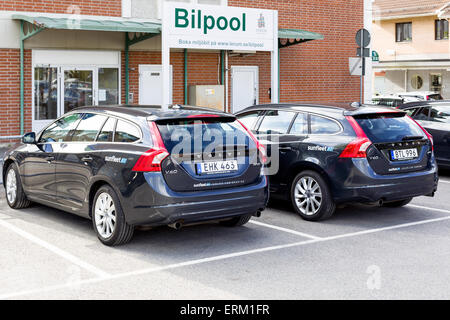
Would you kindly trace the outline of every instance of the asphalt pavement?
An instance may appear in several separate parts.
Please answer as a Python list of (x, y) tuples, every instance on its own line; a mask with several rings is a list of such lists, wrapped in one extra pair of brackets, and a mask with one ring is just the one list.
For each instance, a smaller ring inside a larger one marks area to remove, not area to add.
[(0, 272), (0, 299), (275, 299), (450, 299), (450, 172), (443, 172), (435, 198), (419, 197), (406, 207), (393, 209), (357, 205), (340, 208), (331, 219), (321, 222), (306, 222), (293, 212), (289, 204), (281, 201), (272, 202), (261, 218), (254, 218), (244, 227), (228, 228), (213, 224), (198, 225), (176, 230), (165, 227), (137, 231), (130, 244), (112, 248), (104, 246), (97, 240), (90, 221), (64, 212), (36, 204), (25, 210), (12, 210), (6, 204), (3, 190), (0, 196)]

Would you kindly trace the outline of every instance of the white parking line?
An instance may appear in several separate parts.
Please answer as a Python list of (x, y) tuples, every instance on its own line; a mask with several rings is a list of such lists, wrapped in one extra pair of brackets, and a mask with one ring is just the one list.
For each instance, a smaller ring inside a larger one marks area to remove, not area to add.
[(111, 275), (104, 271), (92, 265), (67, 252), (39, 238), (23, 230), (4, 220), (0, 220), (0, 225), (19, 235), (24, 238), (42, 247), (63, 258), (80, 267), (92, 273), (101, 278), (105, 278)]
[(366, 230), (318, 239), (314, 239), (282, 245), (273, 246), (227, 254), (189, 261), (157, 267), (147, 268), (139, 270), (111, 275), (105, 277), (93, 278), (79, 281), (79, 282), (68, 283), (41, 288), (21, 291), (0, 295), (0, 299), (6, 299), (26, 295), (51, 291), (78, 286), (85, 284), (89, 284), (101, 282), (107, 280), (121, 279), (126, 277), (142, 275), (189, 266), (190, 266), (227, 259), (259, 253), (266, 252), (288, 248), (297, 247), (309, 244), (317, 243), (346, 238), (375, 233), (425, 224), (447, 220), (450, 220), (450, 216), (446, 216), (439, 218), (431, 219), (379, 228)]
[(450, 181), (440, 179), (439, 182), (450, 184)]
[(450, 210), (435, 208), (423, 206), (411, 204), (410, 204), (406, 206), (408, 207), (412, 207), (420, 209), (424, 209), (434, 211), (440, 212), (448, 214), (450, 214)]
[(253, 224), (281, 231), (296, 235), (312, 239), (321, 239), (321, 237), (319, 237), (301, 232), (290, 229), (285, 228), (269, 224), (263, 223), (258, 221), (250, 220), (249, 222)]

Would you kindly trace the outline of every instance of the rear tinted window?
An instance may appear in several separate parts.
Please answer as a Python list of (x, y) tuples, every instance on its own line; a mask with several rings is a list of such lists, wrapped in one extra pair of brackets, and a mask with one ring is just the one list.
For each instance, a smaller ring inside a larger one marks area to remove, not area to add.
[(431, 109), (430, 118), (431, 121), (447, 123), (450, 123), (450, 105), (441, 105), (437, 106), (433, 106)]
[(115, 128), (116, 119), (112, 118), (109, 118), (103, 126), (103, 127), (100, 133), (97, 138), (97, 141), (106, 142), (112, 142), (113, 140), (114, 126)]
[(400, 142), (405, 137), (420, 136), (424, 136), (424, 132), (420, 128), (412, 119), (400, 113), (401, 114), (379, 114), (355, 117), (355, 119), (367, 136), (373, 143), (394, 142)]
[(134, 142), (140, 139), (140, 131), (137, 126), (134, 125), (128, 122), (120, 120), (118, 120), (114, 137), (114, 142)]
[(380, 105), (384, 106), (393, 107), (395, 108), (402, 104), (404, 102), (400, 99), (393, 99), (385, 98), (387, 99), (381, 98), (376, 98), (372, 100), (372, 103), (375, 105)]
[(173, 121), (157, 125), (166, 148), (170, 153), (180, 155), (203, 152), (211, 152), (216, 147), (235, 145), (247, 145), (249, 137), (242, 126), (236, 121), (225, 121), (217, 119), (218, 120), (191, 120)]
[(428, 95), (428, 100), (441, 100), (443, 99), (441, 95), (439, 94), (431, 94), (433, 95)]
[(314, 134), (335, 134), (341, 131), (341, 127), (340, 126), (336, 121), (318, 116), (312, 115), (311, 116), (311, 133)]

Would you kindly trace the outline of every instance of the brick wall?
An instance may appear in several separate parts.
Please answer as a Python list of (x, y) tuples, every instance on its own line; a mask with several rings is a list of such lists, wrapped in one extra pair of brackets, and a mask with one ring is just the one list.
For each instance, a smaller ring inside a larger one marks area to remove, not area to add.
[[(220, 55), (216, 53), (188, 53), (188, 85), (217, 84), (220, 79), (220, 75), (218, 72), (218, 67), (220, 59)], [(130, 92), (134, 93), (134, 103), (138, 103), (139, 91), (139, 65), (144, 64), (161, 64), (161, 56), (160, 52), (130, 51), (129, 56), (129, 72)], [(184, 104), (184, 52), (172, 52), (170, 62), (173, 67), (173, 102), (177, 104)], [(122, 51), (122, 102), (125, 102), (125, 55)]]
[(76, 14), (91, 15), (114, 16), (121, 16), (121, 0), (41, 0), (24, 0), (20, 1), (16, 0), (0, 0), (0, 10), (15, 11), (41, 12), (50, 13), (63, 13)]
[[(281, 101), (359, 101), (359, 78), (348, 75), (348, 57), (354, 57), (356, 51), (355, 32), (363, 26), (363, 0), (279, 0), (275, 1), (255, 0), (229, 0), (228, 5), (234, 6), (276, 9), (279, 13), (279, 28), (297, 28), (324, 34), (325, 40), (315, 40), (281, 49), (280, 56), (280, 63)], [(266, 101), (266, 97), (261, 97), (262, 91), (269, 86), (270, 77), (262, 78), (261, 67), (268, 62), (265, 56), (261, 62), (255, 61), (255, 65), (260, 65), (260, 102)]]
[[(0, 136), (20, 135), (20, 70), (19, 49), (0, 49), (0, 132)], [(25, 131), (30, 131), (32, 115), (31, 108), (31, 50), (25, 50), (24, 59), (25, 66), (24, 70), (25, 84), (24, 88), (25, 106), (24, 110), (25, 120)], [(4, 143), (4, 140), (0, 140), (0, 143)]]

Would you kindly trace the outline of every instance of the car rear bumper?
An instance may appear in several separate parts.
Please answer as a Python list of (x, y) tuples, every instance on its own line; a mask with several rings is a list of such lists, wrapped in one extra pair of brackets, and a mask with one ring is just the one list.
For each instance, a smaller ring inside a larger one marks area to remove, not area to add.
[(388, 175), (378, 175), (372, 170), (366, 159), (350, 159), (353, 163), (344, 180), (341, 176), (335, 177), (331, 177), (333, 186), (332, 189), (333, 196), (336, 202), (370, 202), (403, 200), (408, 198), (432, 194), (437, 190), (438, 180), (437, 167), (434, 161), (429, 169), (422, 171)]
[(184, 224), (204, 221), (217, 220), (247, 214), (254, 214), (265, 209), (268, 199), (268, 190), (266, 177), (262, 175), (257, 183), (240, 187), (226, 188), (218, 190), (190, 192), (176, 192), (168, 188), (161, 173), (143, 173), (146, 182), (138, 188), (125, 200), (126, 204), (124, 206), (127, 223), (134, 225), (167, 225), (176, 222), (180, 222)]

